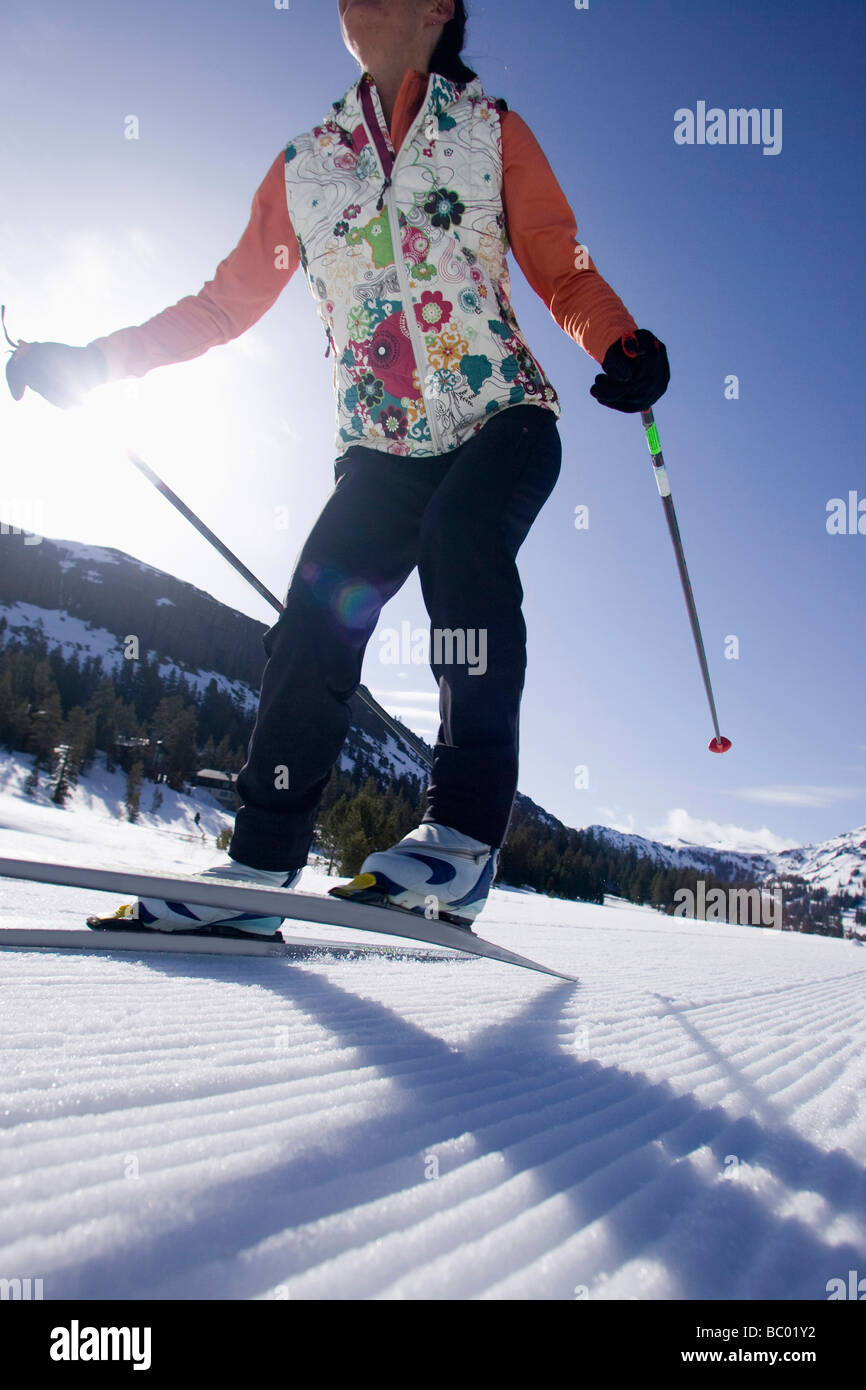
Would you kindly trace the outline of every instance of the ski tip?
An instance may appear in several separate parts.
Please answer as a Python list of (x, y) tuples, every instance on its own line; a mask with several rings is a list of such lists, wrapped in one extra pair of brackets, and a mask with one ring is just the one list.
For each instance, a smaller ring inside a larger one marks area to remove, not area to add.
[(709, 751), (720, 754), (729, 750), (732, 746), (731, 740), (724, 736), (720, 735), (710, 740), (708, 747)]

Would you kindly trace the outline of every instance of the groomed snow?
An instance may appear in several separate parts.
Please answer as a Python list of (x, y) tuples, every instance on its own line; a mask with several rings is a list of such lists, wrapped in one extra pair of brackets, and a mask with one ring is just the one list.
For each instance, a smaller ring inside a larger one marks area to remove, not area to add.
[[(54, 952), (0, 951), (2, 1014), (0, 1173), (0, 1277), (43, 1279), (45, 1298), (359, 1299), (826, 1299), (827, 1280), (866, 1270), (865, 949), (850, 942), (683, 921), (615, 903), (600, 907), (555, 901), (527, 892), (496, 890), (478, 927), (498, 942), (580, 975), (578, 989), (485, 961), (279, 960), (155, 956), (145, 960)], [(0, 761), (0, 855), (190, 871), (220, 858), (194, 831), (195, 807), (210, 837), (229, 819), (209, 801), (167, 797), (161, 815), (136, 828), (110, 815), (122, 799), (122, 779), (93, 781), (66, 811), (23, 798), (19, 762)], [(80, 926), (83, 915), (118, 901), (102, 895), (1, 880), (2, 925)], [(308, 868), (300, 886), (323, 893), (333, 880)]]

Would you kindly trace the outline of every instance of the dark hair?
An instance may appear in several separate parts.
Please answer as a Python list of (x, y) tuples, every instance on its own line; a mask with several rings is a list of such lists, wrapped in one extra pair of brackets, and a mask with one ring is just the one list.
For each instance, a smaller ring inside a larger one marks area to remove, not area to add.
[(465, 84), (476, 78), (477, 74), (462, 62), (460, 55), (464, 46), (467, 17), (464, 0), (455, 0), (454, 16), (444, 26), (439, 41), (430, 61), (430, 70), (457, 84)]

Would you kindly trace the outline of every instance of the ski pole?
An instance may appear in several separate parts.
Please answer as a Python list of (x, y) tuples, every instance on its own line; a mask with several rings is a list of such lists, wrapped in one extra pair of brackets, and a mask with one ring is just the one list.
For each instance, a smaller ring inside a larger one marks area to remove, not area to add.
[(715, 732), (715, 736), (708, 744), (709, 751), (722, 754), (731, 748), (731, 740), (720, 733), (718, 720), (705, 650), (670, 487), (653, 413), (652, 409), (641, 412), (641, 420), (645, 431), (654, 469), (656, 481), (664, 509), (674, 549), (696, 649), (698, 656)]
[(215, 534), (142, 459), (131, 450), (127, 450), (128, 457), (133, 464), (156, 488), (235, 569), (277, 612), (282, 611), (283, 606), (280, 602), (244, 564)]
[[(248, 568), (150, 467), (146, 462), (131, 449), (127, 449), (127, 455), (130, 461), (152, 484), (170, 504), (184, 516), (191, 524), (248, 583), (261, 596), (279, 613), (284, 612), (284, 606)], [(360, 685), (357, 690), (358, 697), (386, 726), (396, 736), (409, 744), (428, 767), (432, 766), (432, 757), (423, 742), (408, 729), (399, 725), (375, 699), (364, 686)]]

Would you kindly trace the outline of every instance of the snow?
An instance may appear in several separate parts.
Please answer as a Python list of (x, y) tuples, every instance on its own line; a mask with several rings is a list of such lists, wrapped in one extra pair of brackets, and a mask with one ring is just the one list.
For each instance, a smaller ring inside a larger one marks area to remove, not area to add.
[[(0, 646), (17, 637), (24, 639), (41, 634), (45, 639), (50, 650), (59, 649), (66, 660), (77, 654), (81, 660), (91, 657), (99, 659), (106, 674), (115, 669), (125, 660), (124, 647), (126, 640), (106, 629), (97, 627), (62, 610), (42, 608), (32, 604), (19, 601), (11, 604), (0, 604), (0, 617), (7, 618), (8, 626), (5, 634), (0, 636)], [(216, 681), (218, 689), (238, 702), (245, 711), (254, 712), (258, 704), (258, 694), (242, 681), (229, 679), (220, 672), (185, 668), (173, 662), (160, 661), (158, 665), (159, 674), (165, 679), (172, 673), (182, 678), (191, 689), (203, 694), (212, 680)], [(151, 650), (140, 654), (149, 661), (153, 661), (157, 653)], [(171, 604), (169, 599), (159, 599), (157, 605)], [(95, 582), (102, 582), (98, 575)]]
[[(146, 781), (142, 785), (139, 823), (133, 826), (126, 820), (126, 775), (120, 770), (109, 773), (101, 756), (63, 809), (52, 804), (44, 776), (36, 797), (27, 796), (23, 790), (31, 760), (0, 750), (0, 853), (6, 856), (121, 868), (141, 867), (141, 856), (162, 855), (179, 872), (188, 872), (191, 863), (205, 867), (220, 857), (213, 847), (219, 831), (232, 825), (232, 819), (206, 789), (195, 789), (187, 796)], [(151, 810), (157, 789), (163, 802), (156, 813)], [(200, 826), (194, 823), (196, 813), (200, 814)], [(209, 849), (202, 836), (210, 836)]]
[(800, 875), (809, 880), (813, 887), (825, 887), (830, 895), (849, 886), (853, 889), (859, 887), (866, 893), (866, 826), (861, 826), (823, 843), (790, 850), (778, 856), (780, 868)]
[(72, 558), (60, 562), (61, 569), (67, 570), (87, 561), (93, 561), (102, 564), (118, 564), (120, 560), (120, 553), (99, 547), (84, 546), (74, 542), (69, 542), (58, 539), (51, 542), (57, 547), (70, 554)]
[(793, 874), (803, 877), (812, 889), (823, 887), (831, 894), (847, 890), (854, 893), (866, 891), (866, 826), (853, 829), (817, 845), (795, 846), (779, 851), (754, 851), (726, 849), (674, 839), (662, 842), (599, 825), (591, 825), (585, 829), (594, 833), (598, 839), (618, 849), (632, 849), (640, 856), (652, 858), (660, 864), (681, 867), (690, 866), (727, 876), (728, 866), (745, 879), (762, 882), (777, 881)]
[[(0, 1275), (44, 1279), (44, 1298), (183, 1299), (826, 1299), (827, 1280), (866, 1270), (866, 1025), (863, 1014), (866, 950), (850, 942), (669, 918), (613, 899), (604, 907), (558, 901), (518, 890), (496, 890), (478, 926), (486, 937), (581, 976), (579, 988), (485, 961), (307, 960), (175, 956), (125, 960), (105, 954), (0, 951), (3, 1009), (0, 1156)], [(189, 871), (218, 860), (212, 841), (195, 840), (195, 807), (210, 838), (230, 819), (202, 791), (192, 800), (165, 791), (165, 805), (138, 828), (116, 818), (124, 780), (101, 771), (64, 810), (23, 796), (24, 764), (8, 756), (0, 761), (0, 855)], [(2, 924), (78, 927), (85, 912), (111, 907), (112, 897), (2, 879)], [(299, 886), (322, 893), (334, 881), (308, 867)]]
[(60, 562), (60, 567), (65, 570), (89, 562), (102, 565), (109, 564), (132, 563), (144, 572), (158, 574), (162, 572), (125, 552), (103, 547), (84, 544), (60, 538), (49, 538), (49, 543), (67, 554), (70, 558)]
[[(420, 759), (414, 752), (400, 745), (390, 731), (383, 731), (381, 738), (375, 739), (363, 730), (356, 730), (356, 744), (358, 752), (371, 759), (380, 770), (389, 771), (394, 778), (407, 776), (416, 780), (426, 772), (426, 767), (422, 767)], [(337, 766), (340, 771), (352, 771), (358, 753), (342, 750)]]
[(11, 604), (0, 604), (0, 616), (7, 618), (8, 628), (4, 636), (0, 638), (0, 644), (17, 636), (25, 639), (34, 634), (41, 634), (46, 640), (50, 649), (59, 648), (66, 660), (76, 654), (84, 658), (91, 656), (101, 660), (106, 671), (123, 659), (122, 642), (115, 634), (87, 623), (83, 620), (61, 610), (45, 609), (29, 603), (16, 602)]

